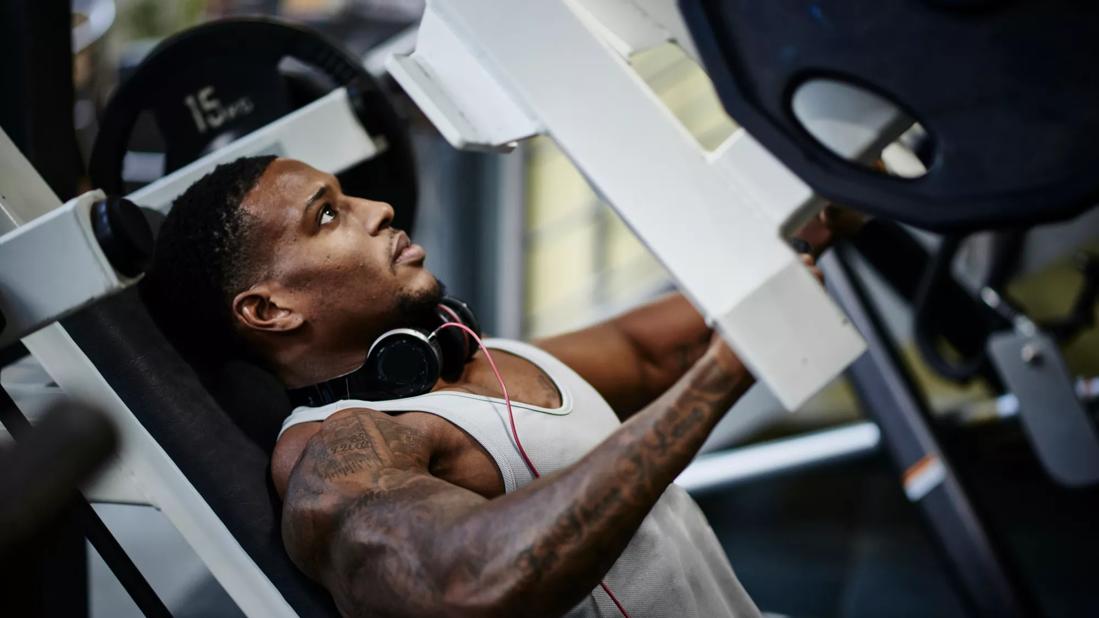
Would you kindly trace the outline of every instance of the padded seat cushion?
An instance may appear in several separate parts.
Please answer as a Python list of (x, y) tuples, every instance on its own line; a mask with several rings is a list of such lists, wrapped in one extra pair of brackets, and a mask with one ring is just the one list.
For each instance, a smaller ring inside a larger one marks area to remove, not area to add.
[(290, 412), (290, 403), (276, 379), (261, 369), (241, 363), (226, 365), (202, 380), (160, 333), (134, 287), (64, 320), (63, 325), (116, 392), (204, 498), (231, 533), (300, 616), (339, 616), (328, 592), (304, 576), (289, 559), (280, 537), (280, 504), (269, 476), (269, 455), (283, 417)]

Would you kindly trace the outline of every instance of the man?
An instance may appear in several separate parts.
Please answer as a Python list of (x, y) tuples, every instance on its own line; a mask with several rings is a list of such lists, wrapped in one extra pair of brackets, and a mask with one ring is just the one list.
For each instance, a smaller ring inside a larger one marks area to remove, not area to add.
[[(672, 482), (695, 455), (712, 428), (754, 379), (682, 296), (674, 295), (584, 330), (529, 344), (488, 341), (515, 410), (515, 427), (510, 427), (501, 389), (484, 353), (477, 353), (453, 382), (439, 380), (429, 394), (391, 402), (344, 401), (317, 409), (298, 409), (285, 424), (270, 463), (274, 483), (283, 500), (283, 538), (289, 555), (308, 576), (325, 585), (344, 615), (457, 616), (758, 616), (697, 506)], [(156, 318), (173, 342), (195, 363), (242, 356), (265, 365), (292, 390), (356, 371), (379, 334), (414, 321), (438, 303), (441, 286), (424, 266), (425, 252), (392, 226), (390, 205), (343, 194), (336, 179), (297, 161), (265, 157), (240, 160), (220, 167), (181, 195), (161, 229), (154, 264), (142, 290)], [(534, 468), (527, 467), (516, 453), (529, 452)]]

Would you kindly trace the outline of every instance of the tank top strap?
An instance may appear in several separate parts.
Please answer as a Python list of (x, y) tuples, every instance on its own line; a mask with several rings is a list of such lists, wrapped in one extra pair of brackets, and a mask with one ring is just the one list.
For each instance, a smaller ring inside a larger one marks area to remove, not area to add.
[(488, 338), (484, 340), (485, 346), (492, 350), (500, 350), (524, 358), (538, 366), (550, 376), (556, 383), (570, 383), (579, 378), (572, 369), (551, 354), (532, 344), (517, 340), (498, 338)]

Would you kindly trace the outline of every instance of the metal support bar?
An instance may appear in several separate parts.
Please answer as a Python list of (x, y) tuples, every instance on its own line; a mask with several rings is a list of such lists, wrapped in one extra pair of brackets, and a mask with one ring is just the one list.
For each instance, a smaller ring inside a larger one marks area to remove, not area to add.
[(296, 158), (306, 161), (321, 171), (337, 173), (384, 150), (384, 144), (378, 143), (367, 133), (353, 112), (346, 88), (341, 87), (259, 129), (254, 131), (144, 187), (127, 196), (133, 203), (168, 214), (173, 200), (197, 180), (211, 171), (215, 166), (241, 157), (271, 154)]
[(80, 525), (92, 545), (138, 607), (147, 618), (172, 618), (170, 611), (89, 503), (82, 497), (76, 497), (75, 501), (76, 505), (76, 515), (80, 521)]
[(851, 269), (852, 247), (841, 244), (820, 262), (828, 287), (867, 342), (867, 352), (850, 367), (848, 375), (865, 410), (879, 425), (885, 446), (903, 474), (902, 483), (906, 496), (920, 511), (942, 549), (943, 554), (956, 576), (963, 597), (970, 605), (975, 615), (1005, 617), (1035, 615), (1033, 600), (1025, 596), (1021, 581), (982, 519), (939, 445), (929, 424), (926, 406), (905, 368), (871, 300)]
[[(132, 494), (147, 496), (147, 502), (156, 506), (186, 539), (244, 613), (250, 616), (292, 616), (296, 615), (282, 594), (258, 567), (175, 464), (131, 412), (61, 325), (54, 322), (26, 337), (22, 342), (67, 396), (103, 411), (119, 429), (118, 467), (129, 477)], [(356, 162), (376, 147), (357, 122), (350, 124), (346, 90), (338, 89), (305, 107), (172, 174), (132, 196), (139, 204), (166, 209), (171, 199), (226, 156), (241, 156), (259, 151), (320, 158), (320, 169), (338, 171), (341, 165)], [(0, 232), (7, 232), (45, 215), (62, 204), (9, 139), (0, 132)], [(348, 126), (355, 127), (358, 133), (339, 135)], [(323, 132), (311, 125), (314, 120), (322, 123)]]
[[(494, 0), (430, 0), (426, 9), (413, 55), (393, 57), (387, 66), (391, 73), (451, 144), (464, 149), (503, 149), (538, 132), (550, 136), (669, 271), (687, 296), (789, 410), (801, 405), (862, 352), (862, 341), (782, 240), (824, 205), (812, 190), (749, 135), (741, 130), (715, 151), (706, 152), (622, 56), (685, 33), (668, 3), (655, 0), (580, 0), (505, 2)], [(814, 125), (820, 124), (848, 158), (857, 159), (876, 154), (897, 130), (896, 112), (837, 88), (824, 88), (802, 106)], [(859, 122), (834, 113), (858, 102)]]
[(880, 434), (878, 427), (871, 422), (859, 422), (845, 426), (723, 451), (699, 455), (677, 478), (675, 483), (694, 494), (728, 489), (739, 484), (761, 480), (807, 468), (843, 461), (875, 452), (879, 446)]
[[(102, 558), (146, 617), (171, 618), (171, 613), (91, 506), (77, 491), (72, 490), (70, 513), (75, 519), (79, 528)], [(33, 428), (4, 388), (0, 388), (0, 422), (17, 442), (25, 440)]]

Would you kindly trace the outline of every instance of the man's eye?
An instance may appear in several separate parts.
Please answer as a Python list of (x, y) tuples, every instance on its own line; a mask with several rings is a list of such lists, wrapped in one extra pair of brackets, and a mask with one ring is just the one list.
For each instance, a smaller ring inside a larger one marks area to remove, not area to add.
[(325, 204), (320, 211), (319, 220), (319, 224), (323, 226), (335, 219), (337, 212), (332, 206)]

